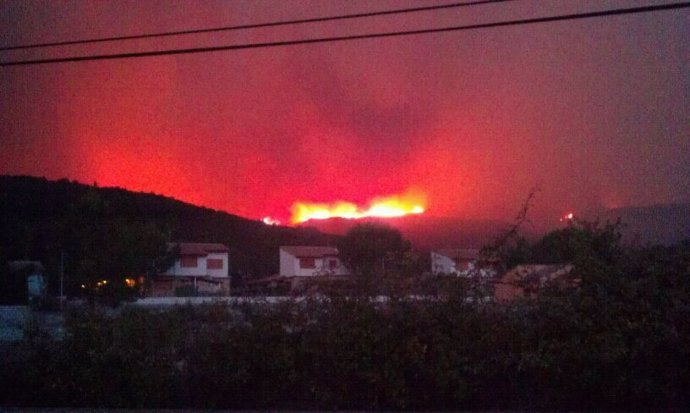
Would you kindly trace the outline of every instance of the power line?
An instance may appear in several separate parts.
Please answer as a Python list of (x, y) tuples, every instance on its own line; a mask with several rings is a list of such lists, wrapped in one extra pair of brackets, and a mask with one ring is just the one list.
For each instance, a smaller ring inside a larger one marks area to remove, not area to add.
[(291, 20), (286, 20), (254, 24), (241, 25), (210, 28), (163, 32), (145, 34), (131, 35), (52, 42), (7, 46), (0, 47), (0, 51), (48, 47), (82, 44), (152, 38), (161, 37), (196, 34), (216, 32), (281, 26), (332, 21), (410, 13), (482, 5), (484, 4), (505, 2), (513, 0), (477, 0), (466, 2), (442, 4), (438, 5), (380, 11), (374, 12), (361, 13)]
[(633, 14), (686, 8), (690, 7), (690, 2), (667, 4), (571, 14), (525, 19), (485, 23), (469, 25), (407, 31), (389, 32), (333, 37), (303, 39), (269, 42), (182, 49), (158, 50), (143, 52), (78, 56), (17, 61), (0, 62), (0, 66), (8, 66), (27, 65), (103, 60), (135, 58), (171, 55), (202, 53), (275, 47), (332, 42), (415, 35), (500, 27), (514, 26), (541, 23)]

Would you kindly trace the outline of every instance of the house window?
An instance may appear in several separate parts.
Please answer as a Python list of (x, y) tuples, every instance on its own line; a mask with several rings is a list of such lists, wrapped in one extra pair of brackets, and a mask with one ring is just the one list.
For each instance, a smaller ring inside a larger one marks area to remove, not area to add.
[(329, 260), (329, 267), (331, 270), (335, 270), (337, 267), (337, 261), (338, 260), (333, 259)]
[(303, 257), (299, 259), (300, 264), (300, 268), (307, 269), (311, 269), (316, 268), (315, 259), (316, 258), (310, 257)]
[(192, 267), (197, 267), (197, 257), (193, 256), (184, 256), (180, 258), (180, 266), (189, 268)]
[(223, 260), (221, 259), (208, 259), (207, 262), (207, 268), (210, 269), (223, 269)]
[(456, 265), (457, 270), (462, 271), (466, 271), (470, 269), (470, 261), (466, 260), (461, 260), (457, 262)]

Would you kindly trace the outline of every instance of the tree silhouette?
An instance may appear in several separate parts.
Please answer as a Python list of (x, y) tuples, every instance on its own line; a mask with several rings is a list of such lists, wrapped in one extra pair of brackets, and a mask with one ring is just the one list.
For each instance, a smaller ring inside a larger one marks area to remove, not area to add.
[(354, 226), (348, 231), (339, 244), (339, 252), (345, 265), (356, 275), (370, 279), (377, 274), (381, 276), (398, 271), (406, 252), (410, 251), (410, 243), (404, 239), (399, 231), (387, 225), (375, 223), (363, 223)]

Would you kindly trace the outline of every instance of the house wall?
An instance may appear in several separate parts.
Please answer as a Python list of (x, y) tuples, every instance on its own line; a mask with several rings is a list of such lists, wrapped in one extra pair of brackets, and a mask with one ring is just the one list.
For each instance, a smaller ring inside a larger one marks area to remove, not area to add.
[[(174, 296), (176, 288), (188, 285), (195, 286), (199, 294), (229, 294), (230, 290), (229, 263), (229, 257), (227, 252), (211, 252), (206, 255), (199, 256), (185, 255), (178, 257), (172, 266), (153, 280), (153, 285), (150, 294), (154, 296)], [(196, 258), (196, 266), (192, 267), (182, 266), (182, 260), (188, 258)], [(208, 268), (208, 260), (221, 260), (220, 268)]]
[(206, 269), (206, 257), (202, 256), (197, 256), (197, 267), (181, 267), (181, 260), (178, 258), (172, 267), (163, 273), (163, 275), (178, 276), (199, 276), (207, 274)]
[(279, 274), (282, 276), (290, 276), (294, 275), (295, 269), (298, 264), (296, 261), (296, 257), (281, 249), (279, 250), (280, 268)]
[[(181, 266), (180, 259), (177, 259), (172, 267), (163, 273), (163, 275), (178, 276), (198, 276), (209, 275), (213, 277), (228, 277), (229, 271), (229, 261), (227, 253), (210, 253), (206, 256), (197, 256), (197, 267), (185, 267)], [(223, 269), (207, 269), (207, 261), (209, 258), (214, 259), (221, 259), (223, 262)]]
[(314, 258), (315, 264), (314, 268), (301, 268), (299, 256), (294, 258), (295, 268), (294, 275), (301, 276), (313, 276), (317, 275), (319, 270), (323, 267), (323, 259), (319, 258)]
[[(299, 258), (281, 249), (280, 252), (280, 276), (308, 276), (331, 275), (349, 275), (349, 272), (338, 257), (315, 257), (315, 268), (301, 268), (300, 265)], [(330, 267), (330, 260), (336, 260), (337, 264), (332, 270)]]
[(440, 274), (457, 274), (457, 270), (454, 261), (445, 255), (439, 254), (432, 252), (431, 255), (432, 269), (432, 273), (437, 275)]
[(313, 276), (317, 274), (318, 270), (322, 265), (321, 259), (317, 258), (315, 260), (315, 268), (301, 268), (299, 258), (283, 250), (280, 250), (280, 275), (285, 276)]
[(445, 255), (431, 252), (432, 274), (438, 275), (441, 274), (450, 274), (462, 276), (471, 276), (478, 275), (482, 277), (489, 277), (495, 275), (495, 271), (489, 267), (478, 268), (475, 260), (463, 260), (459, 262), (460, 268), (457, 266), (455, 261)]
[(316, 276), (323, 265), (323, 260), (320, 258), (315, 258), (315, 268), (300, 268), (300, 259), (284, 251), (281, 251), (281, 275), (288, 276)]
[[(324, 272), (330, 275), (350, 275), (349, 271), (342, 262), (339, 257), (327, 257), (322, 260), (322, 273)], [(336, 260), (336, 264), (335, 268), (331, 269), (328, 261)], [(318, 263), (317, 264), (317, 268), (319, 268)]]

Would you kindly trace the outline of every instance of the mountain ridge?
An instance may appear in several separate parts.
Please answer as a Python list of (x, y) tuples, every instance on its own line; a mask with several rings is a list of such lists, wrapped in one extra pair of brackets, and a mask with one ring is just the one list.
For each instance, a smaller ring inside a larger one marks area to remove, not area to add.
[(195, 205), (166, 196), (114, 187), (98, 187), (64, 179), (56, 180), (23, 175), (0, 175), (0, 213), (3, 230), (0, 234), (0, 260), (30, 259), (43, 261), (49, 273), (57, 273), (59, 264), (59, 251), (55, 251), (54, 240), (60, 238), (60, 228), (56, 223), (64, 219), (74, 208), (77, 202), (90, 194), (103, 201), (109, 218), (127, 221), (152, 222), (164, 229), (169, 241), (219, 242), (229, 246), (231, 257), (231, 269), (234, 275), (257, 277), (275, 274), (278, 270), (278, 248), (282, 245), (335, 245), (340, 237), (322, 233), (312, 228), (297, 228), (269, 225), (225, 212)]

